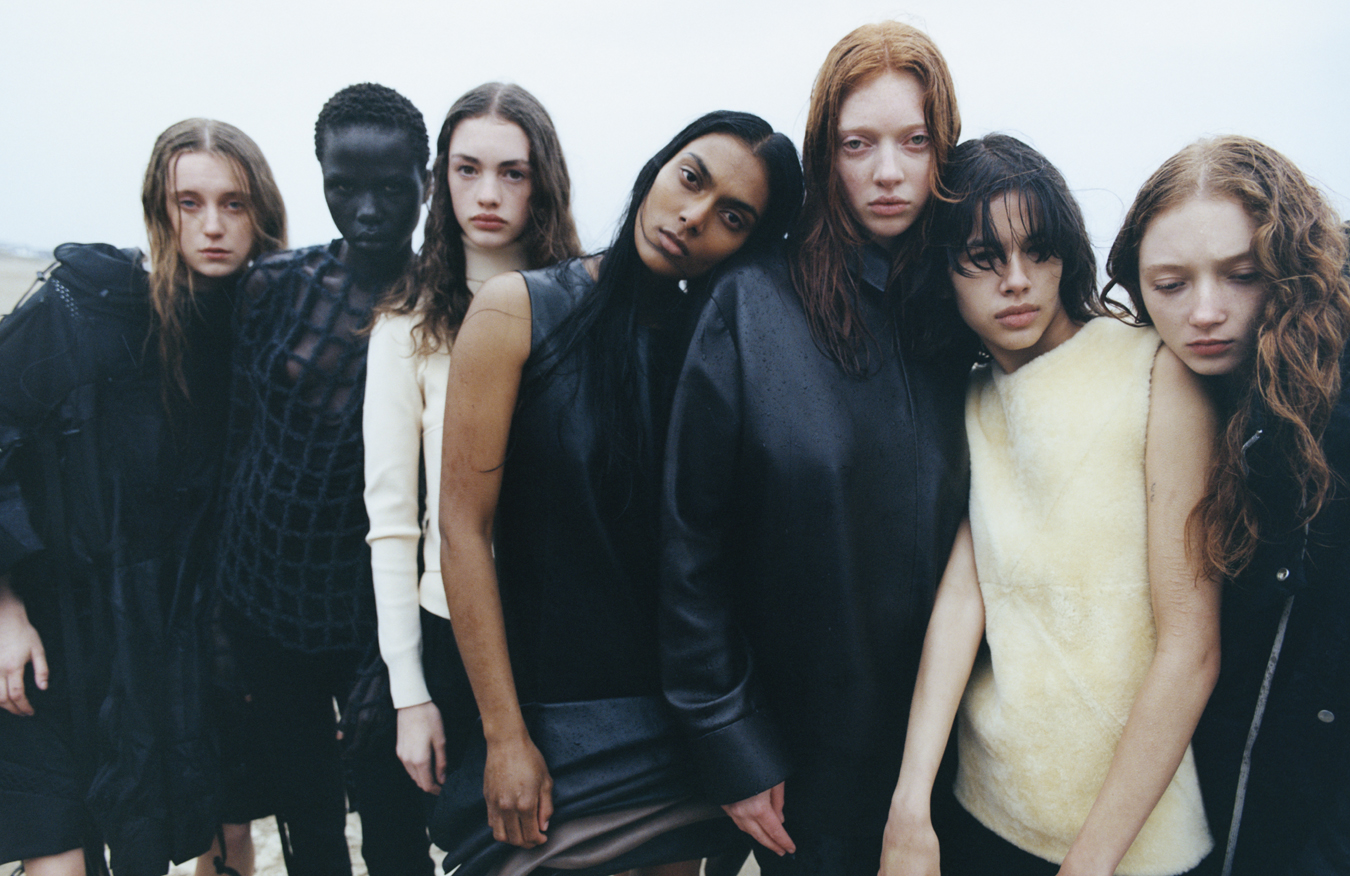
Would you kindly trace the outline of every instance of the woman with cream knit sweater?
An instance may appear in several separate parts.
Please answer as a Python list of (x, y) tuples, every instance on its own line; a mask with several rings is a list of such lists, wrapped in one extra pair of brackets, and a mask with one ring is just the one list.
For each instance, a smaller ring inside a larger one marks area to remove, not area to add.
[(570, 209), (570, 178), (549, 114), (530, 93), (515, 85), (489, 82), (466, 93), (451, 108), (439, 133), (424, 244), (413, 266), (380, 308), (369, 342), (364, 414), (366, 501), (380, 645), (397, 714), (397, 754), (421, 789), (434, 794), (444, 780), (447, 762), (473, 726), (473, 700), (456, 652), (441, 576), (437, 509), (443, 414), (451, 345), (474, 292), (489, 278), (504, 272), (545, 266), (581, 253)]
[(928, 627), (900, 774), (886, 830), (882, 874), (938, 874), (939, 849), (928, 806), (932, 785), (954, 719), (960, 714), (956, 795), (965, 812), (941, 845), (941, 873), (1171, 875), (1192, 870), (1212, 848), (1188, 742), (1218, 673), (1218, 588), (1188, 552), (1187, 518), (1202, 492), (1214, 427), (1212, 409), (1198, 382), (1153, 332), (1103, 317), (1094, 302), (1095, 264), (1080, 212), (1059, 173), (1041, 155), (1011, 137), (991, 135), (955, 149), (944, 182), (961, 200), (938, 206), (935, 237), (947, 255), (937, 258), (960, 316), (993, 360), (973, 372), (965, 409), (972, 473), (969, 521), (959, 533)]

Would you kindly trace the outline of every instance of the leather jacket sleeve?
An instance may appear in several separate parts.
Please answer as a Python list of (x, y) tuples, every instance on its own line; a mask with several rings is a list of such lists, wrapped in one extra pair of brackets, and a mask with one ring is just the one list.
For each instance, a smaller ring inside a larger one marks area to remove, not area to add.
[(724, 546), (731, 533), (737, 490), (737, 461), (741, 423), (741, 380), (739, 354), (725, 316), (715, 301), (705, 309), (688, 352), (673, 406), (666, 460), (663, 587), (660, 629), (664, 691), (690, 741), (705, 789), (714, 802), (725, 804), (748, 798), (783, 781), (790, 770), (777, 725), (760, 704), (751, 652), (735, 617), (736, 574)]

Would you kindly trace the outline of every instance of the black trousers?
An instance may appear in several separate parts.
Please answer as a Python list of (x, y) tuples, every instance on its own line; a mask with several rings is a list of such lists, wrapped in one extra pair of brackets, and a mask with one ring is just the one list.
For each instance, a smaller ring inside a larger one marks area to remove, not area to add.
[[(225, 612), (225, 623), (242, 683), (252, 698), (250, 724), (257, 737), (246, 747), (257, 754), (249, 797), (261, 796), (276, 815), (288, 850), (289, 876), (350, 876), (351, 866), (344, 832), (347, 808), (344, 764), (336, 734), (335, 702), (344, 707), (357, 678), (363, 655), (354, 650), (309, 654), (284, 646), (234, 611)], [(346, 771), (362, 825), (362, 855), (371, 876), (431, 876), (433, 869), (426, 830), (427, 796), (416, 787), (395, 754), (392, 714), (384, 731), (346, 761)]]

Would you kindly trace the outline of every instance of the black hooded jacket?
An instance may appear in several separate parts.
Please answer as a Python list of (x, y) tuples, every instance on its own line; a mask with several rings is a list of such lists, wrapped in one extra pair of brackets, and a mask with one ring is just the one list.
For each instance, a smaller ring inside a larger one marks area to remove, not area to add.
[(227, 408), (229, 301), (226, 295), (206, 297), (186, 316), (188, 341), (184, 364), (190, 401), (164, 389), (157, 340), (152, 335), (147, 283), (139, 251), (68, 243), (55, 251), (60, 264), (43, 286), (0, 323), (0, 572), (8, 573), (44, 643), (54, 646), (67, 683), (74, 747), (88, 782), (86, 805), (96, 830), (85, 839), (88, 845), (107, 843), (116, 876), (159, 876), (173, 862), (194, 857), (209, 845), (215, 821), (215, 772), (203, 709), (209, 520)]

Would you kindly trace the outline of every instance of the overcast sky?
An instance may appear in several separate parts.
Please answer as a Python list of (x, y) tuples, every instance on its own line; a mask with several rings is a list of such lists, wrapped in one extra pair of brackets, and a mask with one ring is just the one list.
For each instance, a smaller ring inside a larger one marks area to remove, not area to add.
[(145, 246), (138, 191), (153, 139), (166, 126), (189, 116), (215, 117), (238, 125), (260, 143), (277, 177), (288, 207), (293, 247), (326, 241), (336, 234), (325, 209), (312, 142), (313, 121), (324, 101), (339, 88), (358, 81), (377, 81), (404, 92), (424, 113), (433, 138), (451, 102), (467, 89), (492, 78), (517, 82), (539, 96), (557, 124), (570, 167), (579, 229), (588, 249), (607, 243), (627, 189), (643, 161), (688, 121), (711, 108), (756, 111), (800, 144), (811, 80), (830, 46), (858, 24), (893, 17), (926, 29), (943, 51), (953, 71), (967, 138), (998, 130), (1022, 137), (1058, 164), (1083, 204), (1095, 242), (1106, 248), (1138, 186), (1163, 159), (1200, 135), (1235, 132), (1257, 137), (1283, 151), (1328, 192), (1341, 215), (1350, 216), (1350, 3), (1343, 0), (1139, 0), (1103, 3), (1062, 0), (819, 0), (675, 0), (655, 4), (637, 0), (388, 0), (357, 3), (244, 0), (211, 4), (170, 0), (6, 0), (0, 67), (0, 243), (48, 249), (65, 239)]

